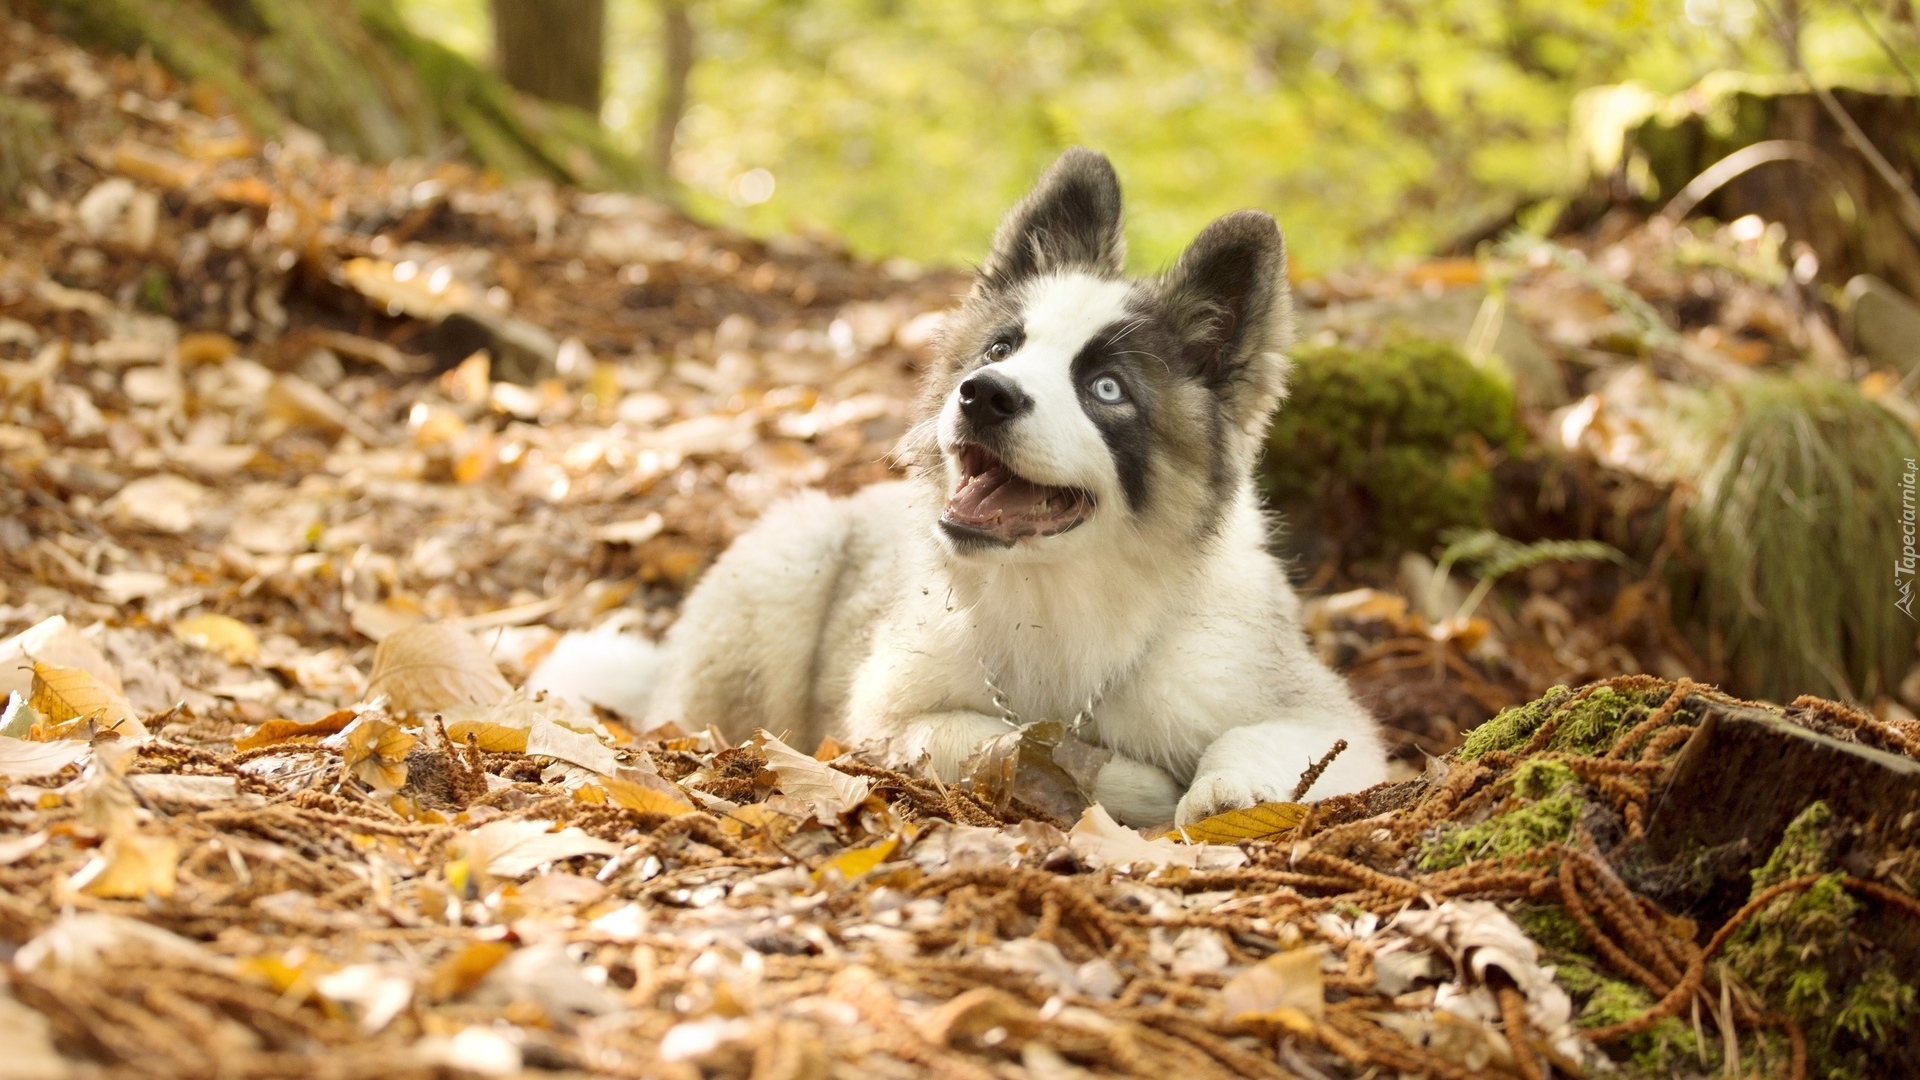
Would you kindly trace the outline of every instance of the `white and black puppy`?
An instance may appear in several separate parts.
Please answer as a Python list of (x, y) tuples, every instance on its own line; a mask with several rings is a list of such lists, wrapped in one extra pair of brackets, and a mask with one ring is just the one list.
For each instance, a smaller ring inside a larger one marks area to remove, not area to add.
[(887, 740), (907, 757), (924, 752), (947, 780), (980, 742), (1007, 732), (1008, 717), (1082, 719), (1081, 735), (1115, 752), (1092, 793), (1119, 819), (1136, 824), (1192, 819), (1288, 795), (1304, 769), (1342, 738), (1350, 745), (1309, 793), (1314, 797), (1358, 790), (1386, 779), (1385, 757), (1375, 721), (1311, 651), (1297, 622), (1298, 602), (1274, 556), (1252, 475), (1270, 418), (1284, 395), (1291, 315), (1282, 236), (1270, 215), (1244, 210), (1210, 224), (1165, 275), (1141, 281), (1124, 277), (1119, 181), (1104, 156), (1079, 148), (1065, 154), (1002, 223), (967, 301), (948, 319), (904, 449), (912, 476), (840, 500), (809, 492), (776, 506), (713, 565), (671, 630), (650, 718), (717, 727), (732, 736), (763, 726), (805, 739)]

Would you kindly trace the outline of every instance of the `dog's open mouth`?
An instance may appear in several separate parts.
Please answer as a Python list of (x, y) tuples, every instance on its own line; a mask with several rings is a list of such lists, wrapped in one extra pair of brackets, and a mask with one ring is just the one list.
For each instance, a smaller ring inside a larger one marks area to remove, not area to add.
[(1001, 459), (980, 445), (964, 444), (959, 453), (962, 477), (944, 510), (941, 523), (948, 532), (965, 538), (1009, 545), (1024, 537), (1056, 535), (1077, 526), (1091, 514), (1095, 502), (1091, 494), (1078, 489), (1039, 484), (1016, 475)]

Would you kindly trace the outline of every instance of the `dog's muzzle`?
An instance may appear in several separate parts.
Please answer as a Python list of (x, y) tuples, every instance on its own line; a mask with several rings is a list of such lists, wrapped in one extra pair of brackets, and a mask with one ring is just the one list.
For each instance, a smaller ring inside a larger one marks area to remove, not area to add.
[(1073, 488), (1039, 484), (1016, 475), (998, 456), (977, 443), (964, 443), (958, 450), (960, 478), (939, 521), (949, 536), (963, 544), (984, 544), (1007, 547), (1026, 537), (1058, 535), (1084, 522), (1092, 512), (1096, 501), (1090, 493)]

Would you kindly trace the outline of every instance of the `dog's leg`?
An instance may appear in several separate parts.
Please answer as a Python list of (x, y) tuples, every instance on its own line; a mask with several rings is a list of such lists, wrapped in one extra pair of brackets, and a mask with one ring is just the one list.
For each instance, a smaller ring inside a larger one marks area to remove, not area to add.
[(1097, 774), (1092, 797), (1117, 820), (1130, 826), (1141, 827), (1163, 824), (1172, 820), (1184, 789), (1179, 781), (1159, 767), (1116, 754)]
[[(904, 723), (893, 736), (904, 758), (915, 759), (923, 752), (929, 756), (935, 774), (948, 783), (960, 779), (962, 764), (983, 742), (1005, 735), (1012, 729), (1000, 719), (966, 710), (922, 715)], [(1162, 824), (1172, 820), (1183, 789), (1180, 782), (1160, 768), (1117, 754), (1098, 772), (1092, 796), (1119, 821), (1136, 827)]]
[(916, 759), (923, 753), (929, 758), (935, 775), (945, 782), (956, 782), (961, 776), (961, 766), (981, 743), (1005, 734), (1012, 729), (1002, 720), (972, 711), (952, 711), (925, 714), (897, 723), (890, 732), (880, 733), (893, 742), (898, 756), (908, 760)]
[(1300, 777), (1343, 737), (1349, 744), (1305, 795), (1308, 800), (1363, 790), (1387, 779), (1384, 749), (1370, 719), (1318, 715), (1270, 721), (1231, 729), (1221, 734), (1201, 757), (1192, 785), (1180, 800), (1175, 820), (1181, 826), (1224, 811), (1289, 798)]

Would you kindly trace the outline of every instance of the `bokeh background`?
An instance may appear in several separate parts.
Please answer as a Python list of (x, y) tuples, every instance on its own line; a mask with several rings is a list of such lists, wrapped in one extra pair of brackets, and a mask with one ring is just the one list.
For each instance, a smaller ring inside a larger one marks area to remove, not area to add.
[[(621, 145), (640, 155), (655, 147), (672, 10), (685, 11), (694, 52), (668, 174), (694, 211), (763, 234), (826, 228), (864, 255), (946, 263), (979, 258), (997, 215), (1063, 147), (1081, 142), (1109, 153), (1126, 181), (1135, 263), (1158, 267), (1213, 216), (1244, 206), (1264, 207), (1281, 216), (1302, 274), (1433, 250), (1577, 188), (1592, 160), (1577, 104), (1588, 90), (1632, 81), (1659, 95), (1681, 92), (1716, 70), (1782, 74), (1793, 70), (1777, 32), (1788, 23), (1810, 70), (1823, 81), (1902, 76), (1876, 37), (1914, 44), (1910, 4), (1736, 0), (1290, 0), (966, 2), (962, 0), (726, 0), (664, 6), (654, 0), (605, 0), (603, 123)], [(397, 0), (410, 27), (483, 64), (494, 57), (493, 17), (486, 0)]]

